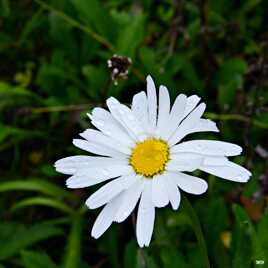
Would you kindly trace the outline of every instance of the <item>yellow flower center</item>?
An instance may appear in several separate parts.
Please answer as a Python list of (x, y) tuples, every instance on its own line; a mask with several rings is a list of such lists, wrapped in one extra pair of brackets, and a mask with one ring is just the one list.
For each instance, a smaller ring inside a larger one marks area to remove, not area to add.
[(130, 156), (129, 162), (137, 174), (141, 174), (148, 178), (152, 178), (154, 175), (162, 173), (165, 169), (166, 164), (169, 158), (169, 148), (167, 143), (159, 139), (149, 138), (142, 142), (136, 144), (132, 151), (131, 158)]

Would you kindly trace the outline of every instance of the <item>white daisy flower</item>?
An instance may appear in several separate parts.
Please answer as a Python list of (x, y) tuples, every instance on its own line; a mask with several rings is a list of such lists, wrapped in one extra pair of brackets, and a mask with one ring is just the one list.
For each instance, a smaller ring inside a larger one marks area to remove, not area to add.
[(109, 227), (114, 222), (122, 222), (131, 214), (139, 200), (136, 228), (137, 241), (140, 247), (149, 245), (153, 231), (155, 216), (155, 208), (164, 207), (170, 203), (174, 210), (179, 208), (181, 198), (179, 190), (192, 194), (199, 195), (205, 192), (208, 186), (206, 181), (198, 177), (189, 175), (183, 172), (191, 172), (198, 169), (227, 180), (239, 182), (247, 182), (251, 174), (248, 170), (228, 160), (229, 156), (239, 155), (243, 150), (240, 146), (222, 141), (208, 140), (202, 140), (182, 141), (188, 134), (207, 131), (218, 132), (216, 124), (211, 120), (201, 118), (207, 106), (203, 103), (199, 104), (200, 98), (195, 95), (188, 97), (182, 93), (177, 97), (174, 104), (170, 108), (170, 98), (166, 86), (160, 86), (158, 104), (155, 86), (152, 78), (147, 76), (147, 93), (141, 92), (135, 95), (130, 108), (111, 97), (107, 101), (108, 111), (102, 108), (96, 108), (88, 115), (92, 123), (98, 130), (88, 129), (79, 135), (84, 139), (74, 139), (73, 144), (79, 148), (98, 156), (88, 156), (82, 155), (63, 158), (55, 163), (56, 170), (64, 174), (72, 175), (67, 181), (67, 188), (78, 188), (87, 187), (110, 180), (110, 181), (89, 197), (86, 202), (88, 208), (93, 209), (104, 206), (96, 220), (91, 233), (94, 238), (99, 238)]

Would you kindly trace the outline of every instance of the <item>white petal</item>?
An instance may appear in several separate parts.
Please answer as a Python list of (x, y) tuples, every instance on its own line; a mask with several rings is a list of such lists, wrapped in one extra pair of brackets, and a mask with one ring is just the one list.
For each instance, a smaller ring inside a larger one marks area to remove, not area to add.
[(113, 118), (123, 127), (125, 131), (129, 132), (126, 127), (122, 117), (122, 114), (118, 111), (121, 109), (119, 109), (121, 105), (119, 101), (113, 97), (111, 97), (106, 100), (106, 102), (107, 106)]
[(171, 160), (167, 163), (166, 168), (167, 170), (172, 171), (187, 171), (191, 172), (197, 169), (202, 165), (204, 157), (200, 156), (202, 155), (192, 154), (184, 153), (182, 154), (171, 154)]
[(196, 159), (201, 160), (202, 160), (206, 157), (205, 156), (200, 154), (187, 152), (179, 152), (173, 153), (171, 150), (170, 155), (170, 160), (173, 160), (177, 162), (183, 161), (181, 162), (196, 160)]
[(111, 159), (113, 158), (99, 157), (94, 157), (82, 155), (75, 155), (77, 156), (72, 156), (63, 158), (56, 161), (54, 165), (55, 167), (60, 166), (76, 167), (81, 164), (90, 163), (91, 160), (96, 159)]
[(74, 188), (72, 189), (79, 188), (88, 187), (105, 181), (114, 178), (121, 176), (126, 175), (134, 174), (133, 170), (130, 166), (124, 165), (113, 165), (115, 166), (110, 166), (95, 168), (89, 168), (80, 170), (72, 176), (66, 181), (66, 184), (68, 188)]
[(139, 120), (138, 121), (131, 109), (124, 105), (121, 105), (121, 110), (120, 110), (125, 124), (129, 130), (130, 131), (136, 136), (138, 140), (145, 140), (143, 139), (147, 137), (147, 135)]
[(141, 122), (141, 124), (145, 131), (148, 131), (148, 104), (147, 97), (145, 93), (146, 92), (141, 92), (135, 95), (134, 96), (132, 102), (132, 110), (137, 119)]
[(231, 181), (242, 182), (247, 182), (249, 179), (251, 175), (251, 173), (246, 169), (230, 161), (224, 166), (203, 166), (199, 169), (201, 170), (221, 178), (226, 179)]
[(169, 201), (168, 194), (165, 184), (165, 177), (161, 175), (156, 175), (158, 176), (154, 176), (152, 180), (152, 200), (155, 206), (158, 207), (163, 207), (167, 205), (168, 205)]
[(97, 143), (113, 149), (122, 153), (129, 155), (131, 152), (131, 151), (130, 147), (128, 147), (120, 142), (115, 140), (112, 138), (105, 135), (101, 132), (93, 129), (88, 129), (79, 135), (84, 138), (90, 142)]
[(142, 192), (144, 186), (143, 181), (144, 180), (139, 179), (139, 180), (126, 190), (124, 192), (122, 202), (118, 211), (116, 214), (115, 219), (113, 219), (117, 222), (123, 222), (131, 213), (134, 209), (139, 199)]
[(69, 174), (71, 175), (77, 173), (77, 172), (85, 169), (89, 169), (93, 168), (100, 167), (103, 169), (105, 167), (118, 166), (128, 166), (128, 160), (126, 159), (120, 159), (104, 157), (79, 156), (71, 156), (57, 161), (55, 164), (56, 171), (60, 172), (64, 174)]
[(172, 153), (185, 152), (196, 153), (205, 155), (218, 156), (233, 156), (238, 155), (242, 152), (242, 148), (238, 145), (226, 142), (211, 140), (195, 140), (191, 141), (183, 142), (179, 144), (172, 147), (171, 150)]
[(173, 179), (167, 173), (165, 177), (166, 180), (167, 181), (165, 181), (168, 194), (169, 199), (172, 207), (175, 211), (176, 210), (179, 208), (181, 197), (180, 192), (177, 186), (177, 185)]
[(112, 223), (115, 215), (121, 203), (122, 199), (122, 194), (120, 194), (114, 198), (103, 208), (101, 212), (98, 216), (93, 226), (91, 234), (95, 239), (99, 238), (110, 226)]
[(184, 113), (184, 117), (186, 117), (196, 106), (200, 100), (200, 96), (199, 98), (197, 95), (193, 95), (187, 98), (187, 100), (186, 107)]
[(125, 158), (126, 156), (127, 155), (117, 151), (116, 151), (108, 147), (98, 144), (84, 140), (80, 139), (74, 139), (73, 142), (74, 145), (79, 148), (86, 151), (96, 154), (104, 156), (108, 156), (118, 158)]
[(159, 108), (157, 126), (157, 131), (158, 133), (162, 133), (167, 120), (169, 116), (170, 108), (170, 100), (169, 93), (166, 87), (162, 86), (160, 86), (159, 93)]
[(106, 184), (93, 194), (87, 199), (86, 204), (90, 209), (94, 209), (99, 207), (107, 203), (108, 202), (117, 195), (124, 190), (129, 188), (129, 186), (133, 184), (136, 180), (136, 176), (134, 175), (131, 175), (127, 176), (123, 176), (110, 182)]
[[(178, 165), (176, 170), (178, 170), (178, 166), (183, 167), (184, 165), (187, 166), (191, 167), (195, 169), (199, 168), (202, 165), (221, 166), (225, 165), (228, 161), (228, 158), (223, 156), (210, 156), (202, 154), (196, 153), (191, 153), (185, 152), (187, 153), (172, 153), (170, 158), (171, 158), (174, 167), (176, 168), (176, 164)], [(188, 170), (186, 171), (190, 171), (192, 170)], [(188, 161), (189, 165), (187, 163)]]
[(162, 138), (165, 140), (169, 139), (177, 128), (178, 126), (181, 122), (183, 118), (186, 105), (187, 97), (183, 94), (179, 94), (181, 95), (178, 95), (174, 103), (169, 116), (167, 119), (165, 127), (163, 131), (163, 133), (160, 133)]
[(82, 155), (78, 155), (76, 156), (72, 156), (64, 158), (61, 159), (55, 162), (54, 166), (57, 168), (57, 167), (64, 168), (71, 168), (76, 170), (79, 169), (97, 167), (103, 167), (108, 166), (122, 164), (120, 165), (128, 165), (128, 160), (126, 159), (121, 159), (106, 157), (88, 156)]
[(113, 97), (111, 97), (106, 100), (106, 103), (113, 117), (124, 129), (133, 140), (136, 141), (137, 139), (136, 135), (129, 129), (124, 120), (123, 111), (122, 113), (121, 104)]
[(213, 166), (223, 166), (228, 163), (228, 159), (227, 157), (211, 156), (207, 156), (204, 158), (203, 165), (208, 166), (206, 165)]
[(151, 180), (146, 180), (145, 183), (145, 187), (143, 192), (141, 198), (138, 210), (136, 229), (137, 240), (140, 247), (149, 246), (151, 239), (153, 231), (155, 216), (155, 210), (154, 206), (152, 202), (152, 198), (151, 194), (152, 190), (152, 185)]
[(219, 132), (219, 130), (216, 125), (216, 123), (209, 119), (203, 119), (201, 118), (198, 122), (191, 130), (189, 133), (202, 132), (210, 131), (213, 132)]
[[(187, 131), (187, 135), (192, 133), (201, 132), (208, 132), (206, 131), (213, 132), (219, 132), (219, 130), (216, 125), (216, 123), (208, 119), (206, 119), (200, 118), (198, 122), (190, 129)], [(178, 136), (177, 138), (179, 138)]]
[(140, 140), (144, 139), (145, 135), (144, 130), (141, 125), (137, 118), (135, 116), (131, 109), (130, 109), (125, 105), (119, 103), (115, 98), (111, 97), (106, 101), (109, 109), (114, 117), (123, 125), (130, 136), (136, 140)]
[(169, 172), (170, 175), (179, 188), (188, 193), (192, 194), (199, 195), (207, 191), (208, 186), (206, 181), (197, 177), (182, 173), (178, 172), (174, 173)]
[(149, 123), (151, 131), (155, 131), (154, 130), (156, 126), (157, 108), (157, 101), (155, 85), (153, 80), (151, 76), (147, 76), (146, 81), (147, 79), (147, 91), (148, 107)]
[(174, 133), (169, 140), (169, 143), (171, 146), (177, 143), (188, 134), (190, 133), (192, 128), (197, 124), (203, 114), (205, 110), (206, 106), (204, 103), (202, 103), (196, 107), (182, 122), (178, 127)]
[(133, 141), (128, 134), (124, 129), (120, 123), (114, 119), (110, 112), (109, 112), (102, 108), (94, 108), (91, 115), (89, 113), (88, 115), (90, 118), (93, 125), (100, 130), (106, 135), (112, 137), (112, 138), (125, 144), (130, 147), (132, 147), (133, 143)]

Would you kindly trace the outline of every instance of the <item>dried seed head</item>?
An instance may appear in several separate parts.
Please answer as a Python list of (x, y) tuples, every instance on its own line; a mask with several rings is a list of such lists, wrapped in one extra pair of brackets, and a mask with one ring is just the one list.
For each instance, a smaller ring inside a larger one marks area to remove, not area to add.
[(111, 78), (117, 86), (118, 82), (117, 80), (120, 78), (125, 79), (127, 79), (128, 71), (128, 69), (132, 63), (132, 61), (129, 57), (121, 56), (114, 54), (111, 58), (107, 60), (107, 65), (108, 67), (111, 71)]

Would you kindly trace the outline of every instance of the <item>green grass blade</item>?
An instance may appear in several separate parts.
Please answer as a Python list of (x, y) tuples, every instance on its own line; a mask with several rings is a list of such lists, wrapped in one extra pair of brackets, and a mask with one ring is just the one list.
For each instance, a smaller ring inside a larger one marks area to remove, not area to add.
[(30, 206), (44, 206), (56, 209), (66, 213), (71, 214), (75, 211), (64, 203), (58, 200), (50, 198), (44, 197), (32, 197), (34, 198), (29, 198), (23, 199), (23, 200), (18, 202), (11, 208), (12, 210), (13, 211)]
[(79, 214), (75, 214), (72, 219), (71, 229), (70, 233), (68, 237), (67, 246), (66, 248), (64, 268), (73, 268), (80, 267), (81, 261), (81, 238), (82, 232), (82, 219), (80, 215)]
[(47, 180), (33, 179), (27, 179), (29, 180), (25, 180), (5, 181), (0, 183), (0, 192), (13, 191), (34, 191), (51, 196), (52, 196), (56, 198), (62, 198), (67, 197), (65, 198), (72, 197), (71, 198), (75, 197), (72, 194), (65, 190), (52, 183), (48, 182)]

